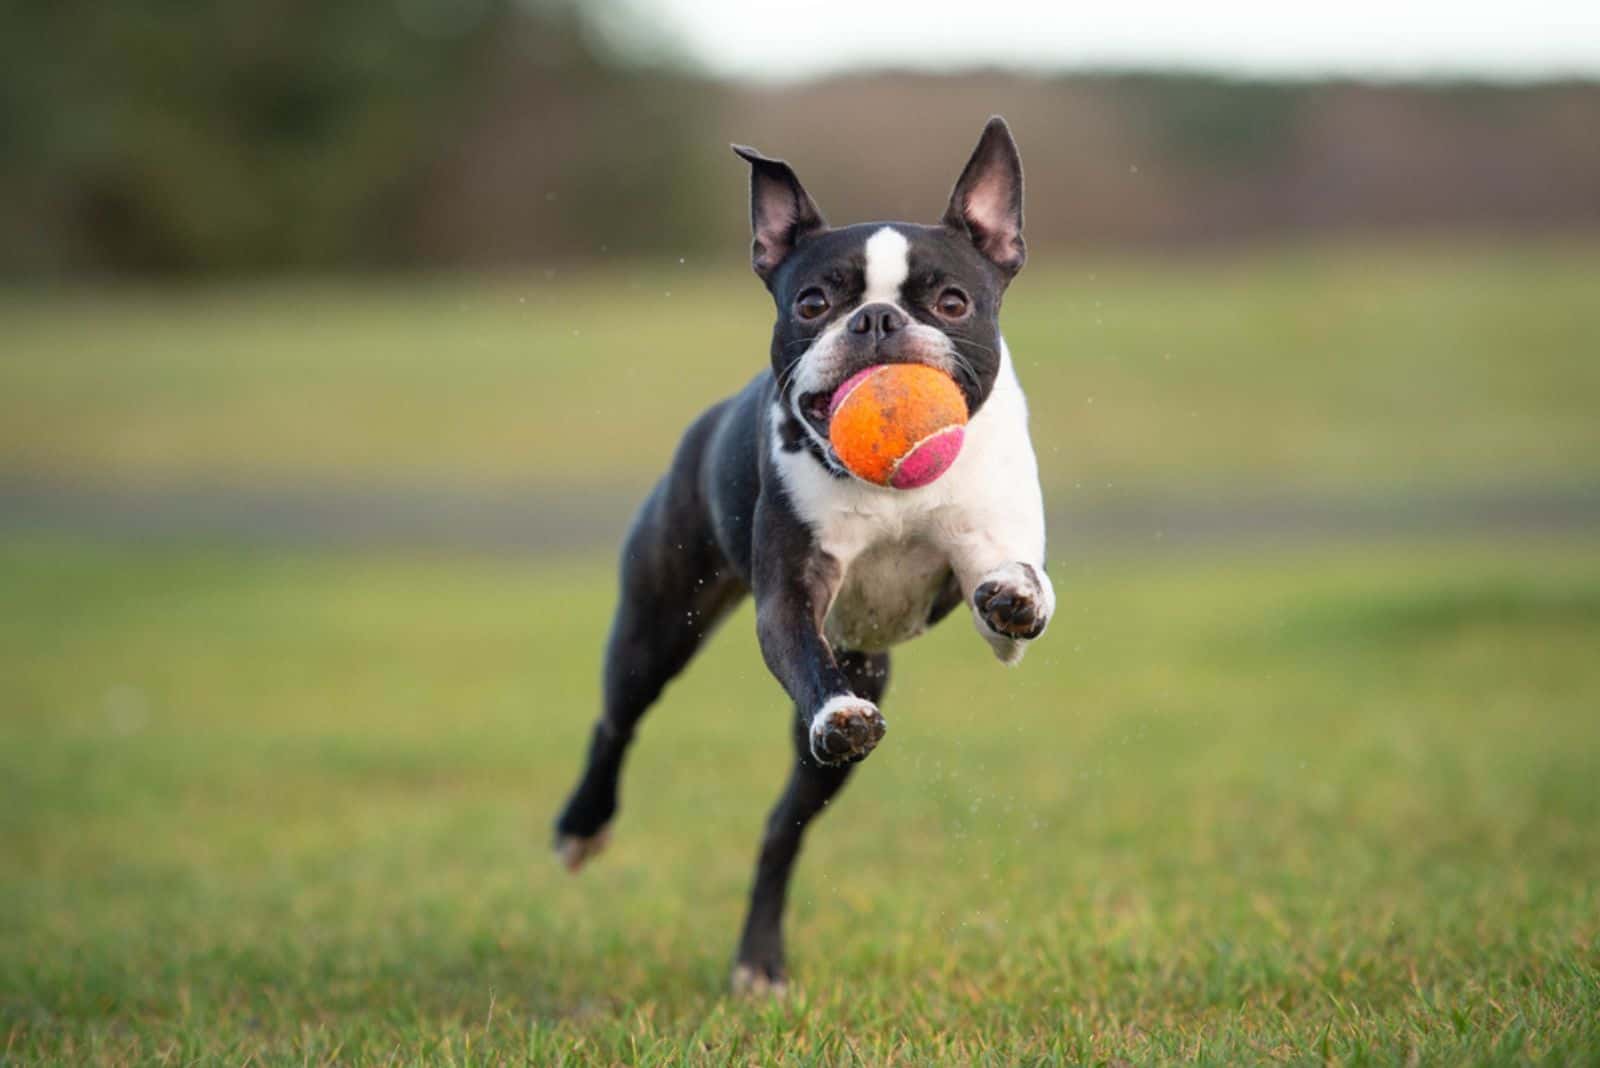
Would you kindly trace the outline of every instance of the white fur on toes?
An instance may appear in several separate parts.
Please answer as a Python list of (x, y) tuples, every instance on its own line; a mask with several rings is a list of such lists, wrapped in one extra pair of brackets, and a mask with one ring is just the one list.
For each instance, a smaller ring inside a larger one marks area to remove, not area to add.
[(577, 873), (588, 860), (600, 854), (609, 843), (610, 829), (607, 825), (591, 836), (583, 837), (572, 835), (560, 835), (555, 845), (556, 856), (570, 873)]
[(1028, 638), (1006, 633), (993, 625), (975, 599), (971, 607), (977, 628), (1002, 662), (1013, 666), (1020, 662), (1030, 642), (1042, 635), (1054, 613), (1055, 597), (1050, 579), (1041, 566), (1020, 562), (1011, 562), (986, 573), (978, 584), (975, 594), (987, 587), (997, 587), (1014, 601), (1031, 601), (1031, 615), (1037, 622), (1038, 630)]
[(737, 996), (754, 998), (765, 997), (781, 1000), (788, 994), (788, 983), (784, 978), (771, 979), (757, 968), (747, 964), (735, 964), (731, 977), (731, 990)]
[(841, 694), (828, 699), (812, 719), (809, 733), (811, 750), (815, 759), (824, 764), (839, 764), (865, 756), (872, 751), (881, 740), (886, 730), (886, 723), (875, 705), (868, 700), (848, 694)]

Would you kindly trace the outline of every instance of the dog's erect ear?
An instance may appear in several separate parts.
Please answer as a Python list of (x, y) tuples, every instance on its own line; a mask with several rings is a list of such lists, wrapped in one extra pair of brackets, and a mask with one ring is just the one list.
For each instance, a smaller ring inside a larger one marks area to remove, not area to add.
[(732, 145), (733, 151), (751, 164), (752, 266), (759, 277), (766, 281), (803, 237), (826, 226), (825, 220), (789, 165), (783, 161), (770, 159), (748, 146)]
[(1008, 127), (1002, 118), (994, 116), (986, 124), (977, 146), (955, 186), (943, 220), (946, 226), (968, 235), (981, 252), (1010, 278), (1024, 265), (1026, 250), (1022, 235), (1023, 180), (1019, 153)]

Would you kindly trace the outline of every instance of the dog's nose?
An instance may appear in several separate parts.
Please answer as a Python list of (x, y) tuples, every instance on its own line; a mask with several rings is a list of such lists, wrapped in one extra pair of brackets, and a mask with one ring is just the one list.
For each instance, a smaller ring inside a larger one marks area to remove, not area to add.
[(889, 336), (907, 325), (908, 319), (905, 313), (895, 305), (880, 302), (862, 306), (849, 320), (847, 326), (850, 332), (863, 335), (871, 334), (880, 339)]

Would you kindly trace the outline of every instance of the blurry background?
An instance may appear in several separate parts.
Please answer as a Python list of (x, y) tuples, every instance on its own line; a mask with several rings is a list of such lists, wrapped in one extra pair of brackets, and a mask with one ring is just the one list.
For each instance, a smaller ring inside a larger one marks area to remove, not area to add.
[(791, 159), (832, 219), (935, 218), (986, 115), (1005, 113), (1026, 151), (1030, 268), (1013, 292), (1008, 333), (1035, 394), (1053, 506), (1089, 526), (1111, 513), (1069, 507), (1073, 491), (1143, 508), (1184, 496), (1190, 519), (1221, 499), (1340, 491), (1396, 511), (1441, 491), (1491, 494), (1473, 508), (1568, 513), (1600, 465), (1592, 247), (1600, 225), (1600, 27), (1585, 5), (1538, 5), (1515, 18), (1376, 3), (1277, 25), (1248, 5), (1193, 15), (1143, 4), (1100, 14), (999, 3), (955, 30), (959, 9), (825, 3), (790, 21), (776, 7), (639, 1), (398, 0), (376, 4), (216, 3), (177, 18), (159, 4), (16, 4), (0, 14), (0, 276), (9, 280), (0, 381), (0, 475), (11, 513), (81, 527), (95, 508), (130, 527), (125, 487), (177, 495), (139, 523), (266, 533), (511, 545), (613, 534), (692, 413), (761, 364), (770, 314), (747, 265), (746, 174), (725, 146), (737, 139)]
[(188, 277), (270, 271), (529, 266), (664, 256), (731, 262), (745, 226), (734, 205), (741, 177), (722, 146), (741, 138), (787, 154), (826, 188), (826, 206), (841, 218), (930, 218), (977, 123), (989, 112), (1005, 113), (1024, 138), (1035, 183), (1027, 221), (1035, 244), (1175, 249), (1389, 231), (1496, 235), (1568, 233), (1600, 224), (1600, 88), (1581, 78), (1598, 64), (1595, 17), (1574, 4), (1567, 20), (1532, 13), (1501, 29), (1491, 16), (1374, 4), (1276, 29), (1226, 11), (1189, 19), (1134, 6), (1116, 16), (999, 3), (959, 31), (917, 3), (812, 5), (790, 25), (759, 5), (608, 0), (590, 4), (493, 0), (398, 0), (380, 4), (217, 3), (176, 21), (160, 4), (9, 4), (5, 18), (0, 268), (12, 274)]
[[(1355, 3), (1289, 15), (1266, 5), (770, 4), (679, 0), (105, 3), (0, 4), (0, 857), (0, 1033), (36, 1052), (138, 1057), (183, 1041), (238, 1054), (420, 1049), (457, 1032), (516, 1043), (486, 999), (616, 1061), (643, 1029), (670, 1044), (694, 1029), (719, 985), (759, 820), (787, 759), (783, 710), (740, 615), (646, 725), (615, 850), (578, 888), (533, 865), (592, 716), (615, 550), (628, 517), (694, 414), (766, 364), (771, 304), (748, 269), (747, 176), (730, 140), (791, 160), (830, 219), (936, 218), (986, 116), (1005, 114), (1024, 153), (1030, 262), (1007, 297), (1004, 327), (1032, 405), (1063, 614), (1022, 672), (1001, 675), (959, 618), (900, 656), (890, 737), (842, 803), (873, 818), (827, 825), (801, 869), (796, 918), (818, 993), (851, 972), (911, 981), (933, 1004), (862, 984), (817, 1020), (893, 1021), (907, 1043), (1076, 1035), (1076, 1056), (1149, 1058), (1195, 1027), (1255, 1060), (1267, 1044), (1425, 1042), (1441, 1062), (1482, 1056), (1513, 1011), (1549, 1044), (1595, 1037), (1600, 673), (1600, 7)], [(964, 1001), (955, 974), (985, 976), (1011, 997)], [(810, 909), (835, 872), (849, 880), (840, 910)]]

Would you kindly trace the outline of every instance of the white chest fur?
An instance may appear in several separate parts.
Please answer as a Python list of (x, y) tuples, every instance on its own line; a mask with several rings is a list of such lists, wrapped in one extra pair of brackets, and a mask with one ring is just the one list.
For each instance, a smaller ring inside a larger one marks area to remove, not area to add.
[(968, 598), (980, 572), (997, 558), (1043, 561), (1044, 531), (1036, 464), (1027, 432), (1026, 405), (1009, 356), (1002, 341), (1002, 365), (992, 394), (970, 423), (961, 455), (940, 480), (918, 490), (898, 491), (830, 476), (811, 455), (773, 451), (784, 489), (799, 517), (811, 528), (820, 549), (839, 563), (843, 579), (826, 616), (825, 631), (830, 641), (843, 648), (880, 650), (915, 636), (925, 628), (929, 610), (952, 569)]
[(950, 567), (945, 551), (928, 540), (902, 541), (881, 541), (870, 544), (847, 566), (840, 587), (825, 618), (824, 634), (835, 648), (870, 652), (883, 651), (923, 632), (938, 594), (944, 586)]

